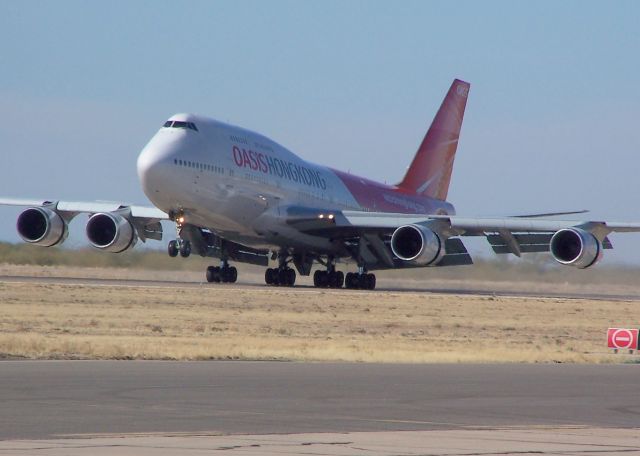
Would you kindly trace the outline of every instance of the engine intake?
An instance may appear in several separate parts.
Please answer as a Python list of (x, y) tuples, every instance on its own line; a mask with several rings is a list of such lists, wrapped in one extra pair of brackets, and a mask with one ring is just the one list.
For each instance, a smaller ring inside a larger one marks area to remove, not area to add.
[(550, 251), (555, 260), (562, 264), (584, 269), (594, 265), (602, 257), (602, 244), (596, 239), (594, 235), (584, 230), (577, 228), (568, 228), (560, 230), (554, 234), (550, 241)]
[(61, 243), (65, 240), (68, 234), (68, 229), (67, 224), (59, 214), (53, 210), (43, 207), (33, 207), (25, 209), (18, 217), (16, 227), (18, 233), (24, 241), (38, 245), (48, 247)]
[(421, 225), (405, 225), (396, 229), (392, 235), (391, 240), (391, 248), (394, 255), (401, 260), (414, 263), (421, 266), (434, 265), (441, 260), (445, 253), (441, 239), (435, 232)]
[(86, 225), (86, 234), (89, 241), (93, 247), (110, 252), (117, 253), (121, 252), (133, 247), (137, 240), (136, 230), (126, 218), (120, 215), (112, 213), (96, 213), (90, 217)]

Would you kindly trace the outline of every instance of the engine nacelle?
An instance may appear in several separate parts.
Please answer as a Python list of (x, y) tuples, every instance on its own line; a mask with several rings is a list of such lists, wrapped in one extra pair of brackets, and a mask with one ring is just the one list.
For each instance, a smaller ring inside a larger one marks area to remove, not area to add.
[(51, 209), (44, 207), (31, 207), (23, 211), (18, 217), (16, 227), (18, 233), (24, 241), (38, 245), (48, 247), (62, 243), (68, 235), (68, 227), (66, 222), (58, 213)]
[(135, 229), (129, 221), (124, 217), (118, 214), (110, 213), (96, 213), (90, 217), (86, 225), (86, 235), (91, 245), (96, 248), (110, 252), (117, 253), (121, 252), (133, 247), (137, 241), (137, 234)]
[(594, 235), (584, 230), (577, 228), (568, 228), (560, 230), (553, 235), (550, 241), (550, 251), (554, 259), (560, 263), (566, 265), (570, 265), (582, 269), (590, 267), (602, 258), (602, 244), (596, 239)]
[(437, 264), (445, 254), (443, 243), (438, 235), (430, 229), (420, 225), (405, 225), (396, 229), (392, 235), (391, 240), (391, 248), (394, 255), (401, 260), (411, 262), (417, 265), (424, 266)]

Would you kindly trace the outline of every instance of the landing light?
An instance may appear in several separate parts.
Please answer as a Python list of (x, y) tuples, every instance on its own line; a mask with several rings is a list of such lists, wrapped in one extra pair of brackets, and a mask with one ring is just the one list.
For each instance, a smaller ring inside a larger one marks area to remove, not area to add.
[(184, 216), (181, 216), (177, 218), (177, 222), (180, 224), (184, 223), (185, 219)]

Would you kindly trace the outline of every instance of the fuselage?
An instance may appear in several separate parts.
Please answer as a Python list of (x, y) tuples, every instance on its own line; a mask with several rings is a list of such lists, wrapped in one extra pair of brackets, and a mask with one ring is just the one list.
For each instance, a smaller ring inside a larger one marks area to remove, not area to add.
[(398, 188), (306, 161), (279, 144), (260, 134), (204, 117), (190, 114), (178, 114), (171, 117), (145, 147), (138, 158), (138, 172), (143, 190), (153, 204), (169, 214), (181, 214), (187, 222), (207, 228), (227, 239), (254, 247), (276, 248), (285, 245), (328, 250), (332, 247), (326, 239), (301, 234), (296, 230), (289, 229), (280, 216), (283, 208), (294, 206), (327, 210), (346, 210), (425, 214), (454, 214), (455, 210), (450, 203), (405, 192)]

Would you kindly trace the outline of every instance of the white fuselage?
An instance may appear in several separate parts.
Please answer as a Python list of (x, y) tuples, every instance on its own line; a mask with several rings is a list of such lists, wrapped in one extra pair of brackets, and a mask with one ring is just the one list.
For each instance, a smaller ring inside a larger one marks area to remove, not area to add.
[[(166, 212), (182, 214), (188, 223), (208, 228), (224, 238), (251, 246), (272, 248), (283, 245), (331, 250), (331, 245), (326, 239), (302, 234), (283, 223), (284, 214), (280, 214), (281, 209), (288, 206), (325, 209), (374, 210), (359, 203), (345, 184), (345, 177), (328, 168), (305, 161), (282, 146), (260, 134), (203, 117), (189, 114), (180, 114), (172, 117), (166, 125), (181, 125), (164, 127), (153, 137), (140, 154), (138, 161), (138, 172), (144, 192), (154, 205)], [(411, 198), (393, 194), (392, 202), (400, 198), (398, 212), (402, 212), (408, 203), (416, 204)], [(443, 202), (439, 205), (452, 213), (452, 206)], [(371, 193), (381, 190), (372, 186)], [(371, 181), (359, 180), (364, 184)]]

